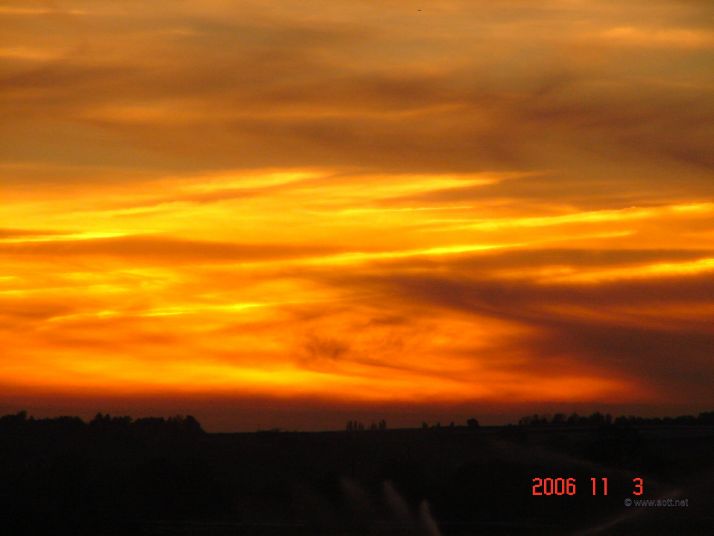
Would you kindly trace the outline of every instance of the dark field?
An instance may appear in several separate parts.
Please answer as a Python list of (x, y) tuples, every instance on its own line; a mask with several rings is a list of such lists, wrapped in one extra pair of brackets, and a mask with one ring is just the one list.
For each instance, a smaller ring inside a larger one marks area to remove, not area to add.
[[(2, 518), (0, 534), (279, 535), (393, 535), (551, 534), (714, 534), (714, 425), (699, 424), (467, 427), (315, 433), (269, 432), (230, 434), (204, 434), (196, 421), (146, 422), (140, 427), (116, 420), (88, 425), (77, 419), (12, 423), (6, 417), (0, 428), (0, 499)], [(574, 496), (532, 496), (533, 477), (576, 478)], [(688, 506), (655, 507), (624, 506), (624, 499), (688, 499)], [(608, 477), (608, 495), (592, 495), (591, 477)], [(639, 497), (632, 495), (635, 476), (644, 479), (644, 493)]]

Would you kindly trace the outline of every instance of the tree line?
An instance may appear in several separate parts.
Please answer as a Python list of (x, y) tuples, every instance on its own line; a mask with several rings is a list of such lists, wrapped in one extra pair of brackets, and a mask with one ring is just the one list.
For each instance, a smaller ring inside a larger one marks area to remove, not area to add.
[[(79, 417), (65, 416), (50, 418), (36, 418), (28, 415), (25, 410), (0, 417), (0, 433), (11, 432), (47, 433), (56, 432), (79, 432), (83, 431), (117, 435), (194, 436), (205, 434), (202, 426), (196, 418), (190, 415), (185, 416), (132, 418), (128, 416), (112, 416), (108, 414), (99, 413), (92, 419), (86, 422)], [(553, 414), (532, 414), (520, 418), (517, 424), (522, 427), (545, 426), (588, 426), (667, 425), (714, 425), (714, 410), (693, 415), (684, 415), (673, 417), (644, 417), (629, 415), (614, 417), (610, 414), (597, 412), (587, 415), (557, 413)], [(360, 420), (348, 420), (345, 427), (346, 432), (371, 431), (387, 431), (387, 422), (382, 419), (366, 425)], [(426, 430), (458, 427), (453, 422), (443, 427), (440, 422), (430, 425), (424, 421), (421, 427)], [(465, 422), (468, 429), (478, 429), (480, 425), (478, 420), (472, 417)]]
[(192, 436), (200, 435), (205, 433), (201, 425), (196, 418), (190, 415), (183, 416), (179, 415), (166, 418), (160, 417), (147, 417), (134, 419), (128, 416), (112, 416), (108, 414), (97, 413), (94, 418), (86, 422), (79, 417), (65, 416), (50, 418), (36, 418), (29, 416), (25, 410), (17, 413), (0, 417), (0, 432), (49, 432), (81, 432), (85, 431), (106, 434), (147, 435), (169, 435)]
[(609, 413), (604, 414), (597, 412), (587, 416), (582, 416), (575, 413), (568, 415), (562, 413), (548, 414), (543, 415), (535, 414), (522, 417), (518, 422), (518, 426), (549, 426), (616, 425), (620, 426), (625, 425), (714, 425), (714, 411), (700, 412), (697, 416), (691, 415), (685, 415), (673, 417), (644, 417), (629, 415), (623, 415), (615, 418)]

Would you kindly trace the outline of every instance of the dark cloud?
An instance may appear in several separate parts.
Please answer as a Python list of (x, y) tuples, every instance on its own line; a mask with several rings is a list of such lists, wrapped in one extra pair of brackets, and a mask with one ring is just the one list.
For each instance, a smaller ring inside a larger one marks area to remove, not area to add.
[(338, 252), (344, 250), (333, 247), (311, 245), (301, 246), (297, 244), (244, 244), (188, 240), (156, 236), (130, 236), (113, 238), (68, 240), (58, 239), (49, 241), (22, 243), (8, 243), (0, 244), (0, 251), (7, 255), (40, 256), (89, 256), (132, 257), (155, 260), (179, 262), (230, 261), (246, 261), (286, 259)]
[[(662, 2), (658, 11), (636, 5), (617, 8), (606, 3), (575, 8), (559, 1), (537, 6), (452, 3), (433, 12), (435, 26), (427, 26), (418, 18), (405, 18), (405, 5), (397, 2), (376, 10), (365, 5), (319, 6), (311, 17), (289, 7), (270, 10), (251, 5), (233, 9), (215, 3), (198, 10), (169, 6), (115, 13), (109, 3), (87, 5), (94, 24), (79, 26), (74, 39), (64, 20), (58, 28), (74, 46), (61, 57), (32, 67), (18, 67), (0, 80), (5, 120), (60, 120), (113, 132), (131, 144), (200, 162), (202, 166), (329, 165), (366, 165), (405, 170), (467, 170), (512, 167), (568, 167), (568, 178), (562, 184), (581, 182), (576, 176), (600, 166), (605, 176), (616, 172), (610, 161), (632, 161), (627, 181), (664, 167), (679, 171), (679, 183), (688, 183), (714, 164), (710, 157), (714, 108), (707, 75), (714, 45), (706, 46), (714, 30), (701, 22), (702, 4)], [(18, 41), (33, 35), (35, 27), (15, 28)], [(678, 40), (700, 39), (702, 46), (677, 48)], [(663, 41), (672, 45), (654, 55), (648, 47), (661, 47)], [(621, 41), (606, 37), (620, 27)], [(32, 140), (16, 139), (14, 149)], [(673, 19), (683, 26), (672, 29)], [(583, 11), (591, 17), (583, 24)]]
[[(554, 266), (565, 266), (577, 268), (614, 268), (624, 266), (691, 261), (708, 258), (714, 258), (714, 250), (708, 249), (635, 249), (631, 248), (615, 249), (581, 248), (541, 248), (537, 249), (518, 249), (507, 251), (490, 251), (479, 254), (467, 254), (456, 257), (430, 257), (414, 258), (407, 260), (386, 261), (381, 263), (397, 272), (403, 269), (416, 267), (433, 271), (445, 271), (463, 276), (467, 281), (472, 277), (477, 277), (485, 271), (503, 269), (527, 269)], [(686, 292), (687, 283), (677, 279), (674, 283), (675, 292), (680, 291)], [(581, 286), (568, 288), (568, 292), (582, 292), (586, 290)], [(665, 285), (659, 288), (666, 288), (667, 281), (659, 280), (655, 285)]]
[(41, 230), (25, 229), (20, 229), (4, 228), (0, 230), (0, 240), (5, 239), (14, 239), (29, 238), (41, 236), (49, 236), (58, 234), (57, 232)]
[(345, 353), (349, 351), (349, 344), (332, 338), (324, 338), (313, 335), (309, 337), (304, 346), (308, 356), (311, 360), (315, 359), (319, 360), (323, 359), (334, 360), (340, 359)]
[[(595, 210), (653, 206), (676, 202), (685, 203), (692, 199), (692, 192), (696, 191), (698, 196), (714, 196), (714, 185), (705, 173), (690, 174), (686, 187), (671, 180), (671, 170), (651, 170), (639, 177), (629, 177), (630, 167), (626, 164), (620, 164), (621, 169), (619, 174), (612, 169), (599, 169), (581, 172), (576, 178), (564, 172), (539, 173), (534, 175), (508, 179), (492, 183), (449, 188), (385, 199), (380, 202), (380, 206), (408, 206), (416, 203), (423, 204), (464, 203), (504, 199), (537, 208), (537, 204), (556, 199), (585, 210)], [(622, 173), (628, 174), (628, 179), (623, 179)]]
[[(615, 322), (600, 324), (584, 322), (551, 320), (543, 323), (548, 333), (534, 349), (541, 355), (577, 356), (576, 359), (616, 374), (621, 374), (652, 387), (665, 399), (693, 403), (712, 404), (711, 386), (714, 381), (714, 367), (712, 363), (712, 350), (714, 346), (714, 329), (701, 322), (697, 329), (683, 330), (644, 328), (619, 325)], [(534, 368), (538, 366), (537, 360), (530, 364)]]
[(430, 304), (472, 312), (490, 314), (514, 320), (534, 321), (552, 314), (544, 312), (545, 306), (561, 304), (578, 305), (595, 310), (599, 307), (643, 304), (650, 306), (660, 303), (714, 303), (714, 281), (709, 274), (686, 277), (622, 281), (596, 284), (541, 284), (522, 279), (510, 281), (470, 278), (468, 274), (443, 276), (403, 274), (396, 273), (391, 275), (355, 277), (344, 279), (350, 284), (361, 282), (384, 291), (396, 293), (408, 300), (422, 301)]
[[(472, 315), (477, 326), (480, 318), (496, 318), (529, 328), (528, 334), (521, 334), (513, 347), (528, 348), (531, 359), (509, 361), (507, 347), (501, 342), (494, 348), (473, 350), (480, 361), (493, 352), (494, 360), (489, 368), (527, 372), (532, 377), (555, 377), (577, 370), (607, 371), (614, 379), (623, 377), (650, 387), (667, 399), (685, 401), (711, 402), (710, 386), (714, 378), (714, 367), (711, 358), (714, 347), (714, 328), (708, 316), (714, 303), (714, 281), (709, 274), (698, 276), (611, 282), (594, 285), (544, 285), (522, 280), (509, 282), (492, 279), (473, 279), (466, 272), (449, 276), (401, 274), (358, 277), (358, 281), (348, 278), (339, 283), (377, 289), (385, 303), (403, 302), (438, 315), (438, 310), (449, 310)], [(667, 306), (684, 304), (693, 311), (702, 310), (702, 317), (683, 318), (676, 312), (668, 313)]]

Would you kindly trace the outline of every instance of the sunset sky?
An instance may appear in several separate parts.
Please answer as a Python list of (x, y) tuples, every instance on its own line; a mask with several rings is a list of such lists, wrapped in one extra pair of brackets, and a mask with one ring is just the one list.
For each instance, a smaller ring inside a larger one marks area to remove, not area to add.
[(607, 410), (668, 415), (714, 408), (714, 18), (709, 0), (446, 0), (440, 1), (290, 0), (57, 1), (0, 1), (0, 414), (25, 408), (37, 415), (119, 413), (194, 413), (209, 429), (338, 428), (351, 414), (411, 426), (427, 418), (445, 421), (473, 414), (493, 423), (536, 411)]

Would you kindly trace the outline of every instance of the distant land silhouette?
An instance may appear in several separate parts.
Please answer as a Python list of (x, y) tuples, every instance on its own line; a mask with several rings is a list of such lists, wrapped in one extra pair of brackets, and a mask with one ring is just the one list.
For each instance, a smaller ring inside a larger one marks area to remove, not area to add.
[[(524, 416), (516, 425), (482, 427), (475, 416), (463, 424), (424, 423), (416, 429), (390, 429), (384, 419), (366, 423), (351, 419), (340, 432), (310, 432), (260, 431), (252, 433), (207, 433), (193, 416), (135, 418), (98, 413), (89, 423), (77, 417), (33, 418), (25, 412), (0, 417), (0, 534), (183, 535), (387, 535), (458, 536), (489, 534), (711, 534), (714, 528), (714, 410), (694, 416), (647, 418), (596, 413), (586, 416), (560, 414)], [(626, 505), (625, 500), (686, 500), (686, 506)], [(545, 496), (534, 496), (534, 478), (546, 479)], [(567, 494), (556, 486), (571, 483)], [(607, 496), (601, 479), (607, 478)]]

